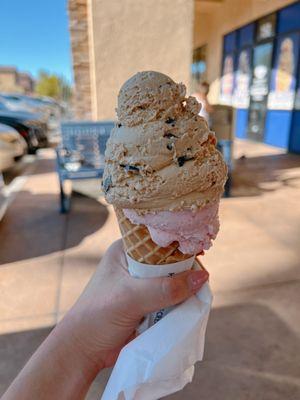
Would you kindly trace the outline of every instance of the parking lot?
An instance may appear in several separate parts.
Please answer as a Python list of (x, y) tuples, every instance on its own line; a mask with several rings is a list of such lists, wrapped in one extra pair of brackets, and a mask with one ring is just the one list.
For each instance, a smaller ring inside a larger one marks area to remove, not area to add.
[[(221, 231), (213, 247), (203, 258), (203, 262), (210, 272), (210, 281), (214, 294), (214, 303), (209, 322), (204, 363), (198, 364), (193, 385), (188, 385), (183, 392), (172, 395), (169, 399), (190, 399), (209, 398), (215, 400), (238, 398), (269, 400), (296, 399), (300, 397), (299, 365), (295, 356), (300, 350), (299, 296), (300, 290), (299, 254), (300, 242), (299, 222), (300, 216), (300, 156), (287, 155), (278, 149), (238, 140), (235, 144), (235, 165), (233, 197), (221, 200)], [(8, 209), (0, 224), (1, 257), (0, 276), (0, 393), (2, 393), (34, 350), (74, 302), (91, 276), (108, 245), (119, 236), (117, 222), (111, 207), (104, 203), (98, 180), (76, 185), (70, 214), (59, 214), (59, 189), (55, 166), (55, 154), (53, 149), (45, 149), (22, 165), (17, 173), (6, 174), (5, 178), (15, 185)], [(110, 371), (101, 373), (91, 388), (88, 399), (99, 399)]]

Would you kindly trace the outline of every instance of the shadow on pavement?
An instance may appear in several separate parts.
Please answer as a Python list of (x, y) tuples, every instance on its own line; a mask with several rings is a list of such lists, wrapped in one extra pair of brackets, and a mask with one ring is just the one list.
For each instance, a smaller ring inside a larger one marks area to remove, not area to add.
[(33, 194), (27, 191), (22, 191), (17, 197), (7, 212), (0, 224), (0, 241), (1, 245), (0, 256), (0, 265), (17, 261), (41, 256), (76, 246), (87, 236), (92, 234), (101, 228), (106, 222), (108, 215), (108, 211), (106, 207), (94, 199), (78, 195), (72, 196), (72, 209), (68, 215), (63, 215), (59, 213), (58, 194)]
[(2, 395), (24, 365), (37, 348), (49, 334), (53, 328), (43, 328), (34, 330), (26, 331), (18, 333), (6, 334), (0, 336), (0, 396)]
[[(290, 400), (300, 398), (299, 360), (297, 359), (300, 351), (299, 339), (279, 317), (268, 307), (252, 304), (239, 304), (239, 305), (223, 307), (212, 310), (209, 322), (206, 339), (205, 361), (197, 365), (193, 382), (185, 387), (183, 391), (167, 397), (165, 399), (180, 400), (186, 399), (193, 400), (205, 399), (216, 400), (230, 400), (234, 399), (245, 400)], [(50, 332), (50, 328), (41, 329), (17, 333), (0, 335), (0, 396), (33, 352)], [(87, 400), (98, 400), (104, 388), (110, 371), (104, 371), (99, 374), (90, 390)]]
[(300, 349), (300, 340), (279, 317), (268, 307), (254, 304), (240, 304), (233, 306), (223, 307), (212, 310), (207, 330), (204, 362), (197, 365), (193, 383), (189, 385), (181, 392), (168, 397), (169, 400), (190, 399), (230, 400), (234, 399), (245, 400), (276, 400), (300, 398), (300, 383), (299, 374), (300, 370), (298, 356)]
[(56, 167), (55, 160), (52, 158), (46, 158), (42, 159), (39, 159), (38, 162), (38, 168), (31, 171), (30, 172), (28, 175), (40, 175), (44, 174), (53, 173), (54, 172)]
[[(300, 187), (300, 156), (293, 154), (274, 154), (255, 157), (242, 157), (234, 161), (232, 197), (257, 196), (267, 192), (271, 192), (283, 187), (283, 186)], [(295, 167), (299, 169), (295, 175), (295, 172), (290, 174)]]
[[(300, 398), (300, 383), (299, 374), (300, 370), (298, 356), (300, 349), (299, 339), (289, 328), (272, 310), (265, 306), (249, 304), (239, 304), (239, 305), (217, 308), (212, 310), (207, 331), (204, 361), (196, 365), (195, 375), (192, 384), (187, 385), (182, 391), (164, 398), (170, 400), (231, 400), (235, 399), (242, 400), (294, 400)], [(90, 390), (87, 400), (98, 400), (105, 386), (108, 376), (108, 370), (104, 373), (100, 373)]]

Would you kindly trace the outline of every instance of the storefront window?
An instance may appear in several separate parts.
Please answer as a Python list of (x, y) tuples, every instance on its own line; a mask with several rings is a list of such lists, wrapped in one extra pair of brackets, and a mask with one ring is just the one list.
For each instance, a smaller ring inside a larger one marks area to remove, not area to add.
[(252, 46), (254, 41), (255, 26), (254, 22), (243, 27), (238, 30), (237, 39), (237, 46), (239, 49), (248, 46)]
[(225, 105), (231, 105), (232, 101), (232, 97), (234, 86), (234, 54), (226, 54), (223, 63), (222, 73), (221, 84), (221, 89), (220, 102)]
[(236, 52), (237, 38), (237, 33), (233, 32), (225, 36), (224, 39), (223, 49), (224, 49), (222, 68), (220, 98), (220, 103), (226, 105), (232, 105), (232, 98), (234, 89), (235, 81)]
[(300, 40), (299, 42), (299, 33), (290, 33), (292, 34), (282, 36), (277, 39), (277, 42), (274, 60), (274, 66), (272, 71), (272, 75), (270, 87), (270, 91), (268, 101), (268, 108), (275, 110), (291, 110), (293, 109), (296, 86), (296, 70), (298, 62)]
[(295, 110), (300, 111), (300, 61), (298, 64), (297, 79), (298, 85), (297, 83), (297, 88), (295, 96), (295, 102), (294, 106)]
[(238, 30), (237, 35), (237, 45), (238, 49), (237, 56), (237, 66), (235, 74), (235, 84), (232, 102), (233, 106), (239, 109), (245, 109), (249, 107), (249, 103), (250, 95), (249, 91), (252, 73), (252, 51), (251, 47), (253, 43), (254, 37), (254, 24), (250, 24)]
[(279, 11), (278, 16), (278, 26), (277, 30), (278, 34), (286, 33), (288, 32), (300, 30), (300, 2), (296, 2), (296, 3), (289, 6)]
[[(295, 120), (300, 121), (300, 58), (300, 1), (277, 11), (224, 36), (220, 94), (219, 99), (220, 103), (234, 106), (236, 110), (235, 132), (237, 137), (248, 138), (281, 147), (287, 148), (289, 143), (297, 143), (296, 149), (300, 149), (299, 126), (293, 126)], [(295, 113), (299, 113), (299, 118), (291, 118)], [(291, 141), (290, 135), (298, 136)], [(290, 149), (294, 148), (290, 145)]]
[(205, 45), (194, 50), (193, 55), (193, 62), (191, 67), (192, 77), (192, 81), (191, 86), (192, 92), (196, 92), (197, 90), (198, 84), (201, 82), (206, 81), (206, 56), (207, 46)]

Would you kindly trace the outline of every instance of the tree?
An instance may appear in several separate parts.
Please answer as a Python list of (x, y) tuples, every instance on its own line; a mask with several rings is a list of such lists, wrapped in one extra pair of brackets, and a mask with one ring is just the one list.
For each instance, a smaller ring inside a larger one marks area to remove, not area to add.
[(57, 100), (63, 100), (68, 101), (71, 96), (71, 88), (69, 84), (65, 80), (65, 79), (55, 74), (51, 74), (45, 71), (40, 71), (38, 79), (35, 88), (36, 93), (43, 96), (48, 96), (53, 98)]

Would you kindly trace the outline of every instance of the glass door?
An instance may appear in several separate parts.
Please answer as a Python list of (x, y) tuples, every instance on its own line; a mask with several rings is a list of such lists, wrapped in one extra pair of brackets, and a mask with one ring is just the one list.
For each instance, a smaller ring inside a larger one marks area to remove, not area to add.
[(267, 102), (271, 69), (272, 64), (273, 42), (269, 42), (261, 44), (254, 47), (253, 52), (253, 60), (252, 81), (250, 91), (249, 122), (248, 120), (248, 138), (258, 141), (263, 142), (264, 138), (264, 129), (267, 106)]

